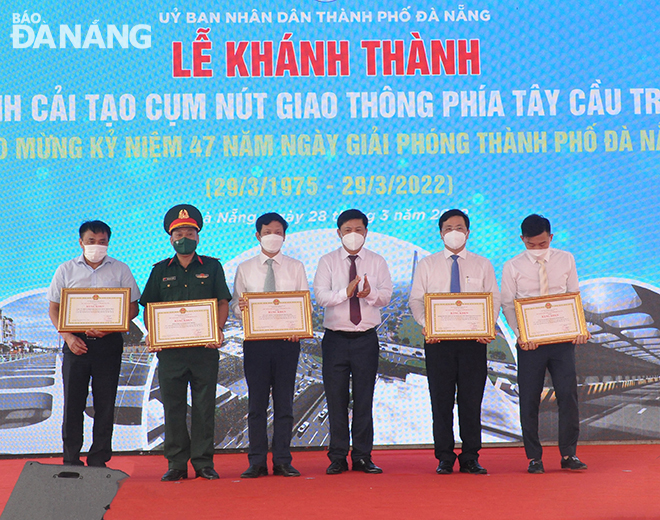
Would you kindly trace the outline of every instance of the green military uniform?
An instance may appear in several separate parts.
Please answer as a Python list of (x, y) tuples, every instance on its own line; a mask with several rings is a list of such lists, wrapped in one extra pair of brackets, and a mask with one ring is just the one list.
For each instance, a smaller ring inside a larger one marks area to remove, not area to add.
[[(158, 353), (159, 364), (158, 371), (161, 396), (165, 417), (165, 433), (164, 454), (168, 461), (170, 470), (186, 470), (189, 459), (196, 471), (205, 468), (213, 468), (215, 403), (219, 355), (217, 350), (203, 347), (164, 349)], [(195, 254), (190, 264), (183, 268), (177, 256), (155, 263), (139, 303), (145, 307), (147, 303), (207, 299), (230, 300), (231, 296), (227, 286), (223, 269), (218, 259)], [(165, 229), (169, 233), (178, 226), (187, 226), (201, 229), (202, 219), (196, 208), (184, 205), (172, 208), (165, 218)], [(191, 431), (189, 437), (186, 421), (188, 384), (191, 389), (192, 400)]]

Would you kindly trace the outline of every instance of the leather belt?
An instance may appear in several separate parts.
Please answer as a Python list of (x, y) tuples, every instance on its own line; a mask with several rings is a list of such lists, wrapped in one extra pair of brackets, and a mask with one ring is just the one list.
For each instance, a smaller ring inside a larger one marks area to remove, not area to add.
[(353, 339), (369, 335), (376, 332), (375, 327), (364, 331), (342, 331), (338, 330), (326, 329), (325, 328), (326, 332), (331, 332), (335, 334), (339, 335), (348, 339)]

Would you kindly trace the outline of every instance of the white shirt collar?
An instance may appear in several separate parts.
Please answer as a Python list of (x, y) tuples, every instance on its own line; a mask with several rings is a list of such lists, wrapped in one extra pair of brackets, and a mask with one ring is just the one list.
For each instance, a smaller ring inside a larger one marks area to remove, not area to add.
[(463, 250), (458, 253), (454, 253), (449, 250), (449, 249), (445, 248), (443, 252), (446, 259), (452, 258), (451, 257), (455, 254), (457, 254), (460, 258), (465, 259), (467, 258), (467, 254), (468, 252), (466, 246)]
[[(76, 258), (76, 262), (79, 264), (83, 264), (92, 269), (89, 265), (85, 260), (84, 253), (82, 254)], [(111, 264), (114, 260), (114, 259), (106, 255), (106, 256), (101, 263), (97, 268), (97, 269), (106, 264)]]
[[(271, 259), (275, 260), (273, 261), (279, 265), (283, 264), (282, 263), (283, 255), (281, 251), (281, 250)], [(259, 255), (260, 262), (261, 264), (265, 264), (267, 260), (272, 257), (267, 256), (261, 249)]]
[[(342, 246), (340, 248), (340, 254), (342, 259), (345, 259), (352, 255)], [(355, 256), (360, 257), (358, 258), (363, 258), (364, 245)]]

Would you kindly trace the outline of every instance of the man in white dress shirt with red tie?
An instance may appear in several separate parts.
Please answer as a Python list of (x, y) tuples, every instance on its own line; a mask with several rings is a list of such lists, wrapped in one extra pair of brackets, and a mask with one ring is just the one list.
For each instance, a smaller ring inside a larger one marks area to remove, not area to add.
[(561, 456), (561, 469), (586, 470), (587, 466), (575, 456), (579, 433), (579, 420), (575, 358), (575, 344), (585, 344), (589, 336), (578, 336), (575, 341), (540, 345), (531, 342), (523, 343), (520, 339), (514, 304), (514, 299), (575, 292), (580, 289), (574, 257), (568, 252), (549, 248), (553, 237), (549, 220), (539, 215), (533, 214), (524, 219), (521, 226), (522, 234), (521, 238), (527, 250), (504, 264), (502, 280), (502, 309), (510, 326), (517, 335), (518, 379), (521, 423), (526, 454), (529, 461), (528, 472), (533, 474), (544, 473), (542, 450), (538, 430), (540, 398), (542, 393), (546, 370), (550, 371), (558, 406), (558, 443)]
[(348, 412), (349, 400), (349, 383), (352, 377), (353, 418), (351, 427), (352, 443), (351, 457), (353, 470), (368, 473), (382, 473), (382, 469), (375, 465), (371, 459), (374, 432), (372, 410), (374, 389), (379, 357), (379, 342), (376, 329), (381, 322), (380, 310), (390, 302), (393, 288), (388, 267), (383, 257), (363, 247), (367, 234), (368, 218), (360, 210), (350, 209), (340, 214), (337, 221), (338, 233), (343, 246), (321, 257), (314, 281), (315, 300), (324, 308), (324, 322), (325, 332), (322, 343), (324, 387), (327, 401), (330, 426), (330, 439), (328, 455), (331, 463), (326, 470), (326, 474), (339, 474), (348, 470), (349, 436)]
[[(425, 342), (426, 367), (432, 408), (435, 455), (439, 462), (435, 472), (442, 475), (451, 474), (457, 457), (454, 452), (453, 413), (455, 400), (457, 401), (462, 449), (458, 456), (461, 473), (486, 474), (487, 470), (478, 463), (481, 446), (481, 407), (487, 374), (487, 344), (491, 339), (473, 340), (430, 340)], [(493, 316), (496, 321), (500, 307), (500, 295), (493, 267), (489, 260), (466, 250), (465, 244), (469, 236), (470, 220), (462, 210), (452, 209), (442, 214), (439, 220), (440, 233), (445, 245), (444, 251), (423, 258), (416, 268), (408, 304), (417, 323), (426, 328), (425, 318), (424, 295), (429, 293), (490, 292), (493, 297)]]
[[(249, 467), (240, 478), (255, 478), (268, 475), (267, 462), (268, 445), (267, 428), (267, 411), (271, 389), (274, 411), (272, 448), (273, 474), (288, 477), (300, 477), (300, 472), (291, 465), (292, 459), (290, 450), (293, 422), (293, 398), (300, 347), (299, 338), (293, 336), (284, 340), (247, 340), (243, 342), (244, 358), (244, 369), (248, 388), (249, 404), (248, 419), (249, 449), (248, 453)], [(256, 220), (256, 238), (260, 241), (261, 252), (238, 266), (234, 282), (234, 294), (231, 307), (237, 317), (242, 317), (241, 311), (247, 304), (242, 295), (249, 292), (308, 291), (308, 283), (303, 263), (281, 253), (281, 248), (286, 236), (287, 223), (278, 213), (266, 213)]]

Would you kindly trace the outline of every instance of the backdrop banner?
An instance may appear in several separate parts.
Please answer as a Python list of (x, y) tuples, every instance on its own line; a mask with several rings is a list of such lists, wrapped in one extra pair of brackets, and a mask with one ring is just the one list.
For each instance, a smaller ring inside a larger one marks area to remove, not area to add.
[[(472, 219), (468, 249), (491, 259), (499, 280), (504, 262), (523, 251), (519, 224), (529, 213), (541, 213), (552, 221), (555, 247), (574, 253), (581, 281), (581, 295), (592, 340), (577, 349), (582, 441), (660, 440), (660, 294), (659, 231), (660, 147), (660, 45), (656, 4), (630, 1), (499, 2), (306, 0), (161, 3), (16, 1), (0, 7), (0, 61), (5, 71), (0, 82), (0, 259), (0, 453), (52, 453), (62, 451), (61, 340), (48, 319), (46, 290), (58, 265), (80, 254), (77, 231), (83, 220), (101, 219), (112, 227), (109, 255), (128, 263), (142, 288), (154, 263), (174, 254), (161, 224), (166, 210), (178, 203), (195, 204), (205, 218), (198, 252), (221, 259), (230, 287), (238, 264), (258, 252), (254, 223), (260, 214), (276, 210), (290, 223), (283, 252), (303, 261), (311, 284), (320, 256), (341, 245), (335, 231), (337, 214), (348, 208), (362, 209), (370, 220), (366, 246), (387, 258), (396, 289), (380, 325), (381, 357), (374, 402), (376, 445), (432, 444), (431, 414), (421, 333), (406, 304), (417, 260), (442, 249), (437, 220), (445, 209), (462, 208)], [(128, 332), (116, 408), (115, 451), (156, 450), (163, 442), (163, 414), (154, 355), (146, 352), (141, 316)], [(483, 406), (484, 443), (520, 441), (515, 338), (500, 314), (496, 339), (488, 348), (489, 371)], [(247, 387), (242, 369), (242, 322), (231, 316), (221, 352), (216, 415), (216, 448), (247, 447)], [(294, 402), (294, 446), (328, 445), (328, 421), (321, 374), (322, 309), (314, 304), (314, 338), (303, 341)], [(542, 440), (556, 440), (556, 402), (549, 378), (541, 402)], [(85, 420), (85, 449), (91, 441), (91, 420)]]

